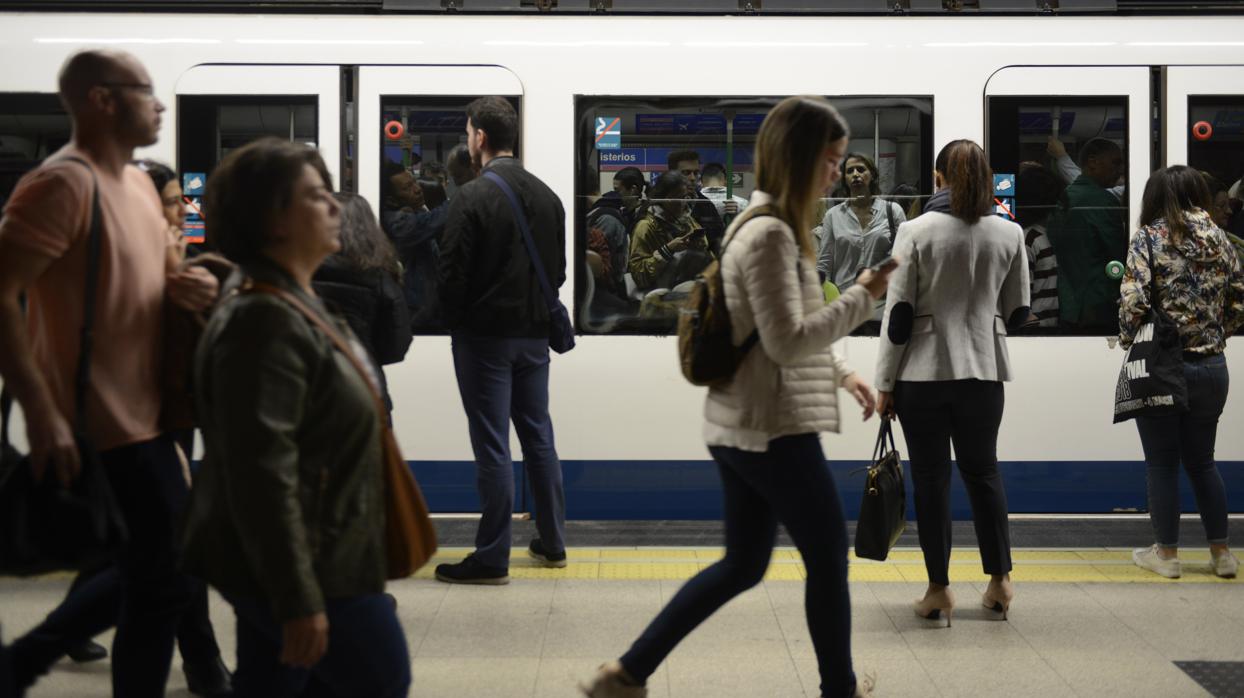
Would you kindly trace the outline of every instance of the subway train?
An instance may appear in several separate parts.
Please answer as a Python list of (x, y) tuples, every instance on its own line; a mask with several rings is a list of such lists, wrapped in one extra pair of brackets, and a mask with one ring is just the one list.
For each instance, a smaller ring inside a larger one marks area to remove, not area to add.
[[(111, 47), (132, 52), (147, 65), (165, 111), (160, 141), (138, 155), (168, 162), (192, 184), (201, 184), (224, 153), (261, 134), (317, 145), (341, 188), (358, 192), (379, 208), (385, 159), (418, 171), (463, 140), (463, 108), (475, 95), (505, 95), (517, 106), (521, 121), (520, 158), (559, 194), (567, 212), (567, 282), (560, 292), (582, 332), (574, 352), (552, 356), (551, 405), (566, 481), (569, 517), (583, 519), (688, 519), (716, 517), (721, 506), (717, 477), (701, 437), (704, 390), (682, 380), (668, 325), (599, 321), (584, 310), (592, 284), (582, 241), (589, 203), (621, 167), (635, 166), (651, 178), (665, 170), (671, 151), (695, 150), (703, 161), (725, 164), (732, 192), (745, 198), (752, 188), (751, 146), (766, 109), (787, 94), (823, 94), (837, 105), (852, 125), (851, 149), (876, 159), (884, 194), (906, 184), (924, 197), (931, 193), (933, 156), (950, 140), (969, 137), (985, 145), (996, 173), (1014, 173), (1021, 161), (1053, 162), (1051, 138), (1072, 154), (1089, 139), (1103, 137), (1119, 143), (1126, 155), (1122, 208), (1134, 230), (1144, 181), (1154, 168), (1186, 162), (1235, 183), (1244, 171), (1244, 17), (609, 17), (44, 13), (0, 12), (0, 193), (68, 137), (68, 124), (54, 96), (56, 72), (67, 55), (81, 47)], [(1023, 514), (1101, 514), (1144, 510), (1146, 480), (1135, 426), (1111, 424), (1114, 390), (1123, 355), (1109, 340), (1110, 328), (1068, 333), (1055, 328), (1015, 333), (1008, 341), (1017, 379), (1010, 384), (998, 450), (1013, 512)], [(387, 368), (399, 441), (435, 512), (469, 512), (477, 509), (471, 453), (447, 336), (432, 324), (421, 327), (404, 361)], [(863, 476), (851, 472), (871, 456), (877, 426), (846, 405), (842, 433), (823, 440), (850, 517), (857, 511)], [(1217, 450), (1233, 507), (1244, 507), (1244, 429), (1244, 391), (1236, 390), (1226, 407)], [(835, 345), (850, 365), (872, 381), (878, 340), (861, 333)], [(1226, 349), (1232, 365), (1244, 352), (1237, 339)], [(955, 516), (967, 516), (966, 497), (954, 495)], [(1185, 486), (1185, 511), (1195, 509)]]

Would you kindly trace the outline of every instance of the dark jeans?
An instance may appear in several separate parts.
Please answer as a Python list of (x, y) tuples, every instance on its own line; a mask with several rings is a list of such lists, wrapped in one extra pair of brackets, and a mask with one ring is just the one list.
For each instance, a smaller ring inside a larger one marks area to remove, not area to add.
[(407, 696), (411, 682), (410, 661), (405, 637), (391, 599), (383, 594), (370, 594), (329, 600), (325, 604), (329, 629), (328, 650), (312, 669), (293, 668), (280, 663), (283, 627), (272, 618), (268, 603), (259, 600), (226, 595), (237, 616), (237, 668), (232, 679), (236, 698), (283, 698), (297, 696), (308, 698), (398, 698)]
[(771, 440), (768, 451), (761, 453), (723, 447), (709, 447), (723, 480), (726, 548), (724, 558), (701, 572), (685, 584), (622, 657), (621, 664), (635, 678), (644, 682), (682, 639), (729, 600), (760, 582), (767, 570), (779, 523), (785, 526), (803, 558), (806, 569), (806, 616), (820, 671), (822, 694), (831, 697), (852, 695), (856, 683), (850, 651), (850, 604), (847, 580), (847, 533), (841, 502), (816, 434), (804, 434)]
[(116, 568), (120, 583), (120, 605), (107, 588), (117, 582), (106, 574), (96, 576), (54, 610), (44, 622), (17, 640), (12, 647), (14, 678), (19, 690), (30, 685), (72, 646), (79, 644), (115, 625), (117, 629), (112, 648), (112, 695), (139, 698), (164, 695), (173, 649), (173, 640), (179, 619), (190, 594), (190, 582), (176, 568), (177, 547), (175, 532), (187, 498), (187, 485), (170, 437), (161, 437), (151, 441), (104, 451), (100, 457), (128, 526), (130, 539), (117, 556)]
[(894, 395), (895, 409), (905, 437), (914, 489), (918, 534), (930, 583), (949, 585), (948, 570), (952, 547), (950, 505), (951, 443), (970, 502), (984, 571), (994, 576), (1009, 573), (1012, 568), (1006, 495), (998, 467), (996, 451), (997, 438), (1004, 407), (1004, 390), (1002, 382), (969, 380), (951, 381), (897, 382)]
[[(208, 664), (221, 655), (210, 620), (206, 583), (194, 578), (189, 578), (190, 598), (178, 623), (176, 637), (183, 661), (193, 664)], [(66, 601), (74, 595), (89, 594), (97, 598), (79, 599), (78, 603), (85, 605), (110, 604), (119, 609), (121, 604), (121, 576), (115, 565), (102, 570), (84, 571), (77, 576), (70, 588)], [(100, 583), (90, 584), (97, 578), (101, 578)]]
[(564, 535), (565, 507), (561, 465), (556, 452), (552, 424), (548, 409), (549, 351), (547, 338), (491, 338), (454, 334), (452, 344), (458, 386), (469, 425), (470, 438), (477, 465), (477, 483), (482, 515), (476, 538), (475, 558), (486, 565), (508, 569), (515, 487), (508, 429), (512, 419), (519, 439), (535, 505), (535, 525), (546, 551), (556, 553), (565, 550)]
[(1213, 544), (1228, 542), (1228, 514), (1224, 482), (1215, 464), (1214, 455), (1217, 426), (1225, 405), (1229, 384), (1229, 376), (1225, 357), (1219, 356), (1183, 364), (1188, 391), (1189, 409), (1186, 413), (1157, 417), (1139, 417), (1136, 421), (1147, 464), (1148, 504), (1157, 543), (1164, 547), (1176, 547), (1179, 542), (1179, 470), (1181, 462), (1190, 480), (1208, 541)]

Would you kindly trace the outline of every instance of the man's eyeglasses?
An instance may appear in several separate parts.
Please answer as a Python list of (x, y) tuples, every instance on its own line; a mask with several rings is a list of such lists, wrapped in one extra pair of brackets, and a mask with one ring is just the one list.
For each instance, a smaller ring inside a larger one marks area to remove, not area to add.
[(145, 98), (150, 99), (154, 97), (154, 90), (153, 85), (145, 83), (130, 83), (104, 82), (99, 85), (112, 89), (128, 89), (137, 92)]

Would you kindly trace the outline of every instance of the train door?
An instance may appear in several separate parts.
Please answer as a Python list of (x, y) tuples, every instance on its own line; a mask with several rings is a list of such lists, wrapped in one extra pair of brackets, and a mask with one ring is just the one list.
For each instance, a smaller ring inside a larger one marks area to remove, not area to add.
[(341, 69), (337, 66), (245, 65), (201, 65), (186, 72), (176, 84), (177, 169), (182, 178), (191, 213), (185, 233), (191, 242), (202, 242), (202, 223), (197, 204), (207, 180), (219, 161), (230, 152), (258, 138), (271, 136), (318, 147), (335, 182), (341, 182), (340, 149)]
[[(477, 97), (493, 95), (507, 98), (516, 109), (522, 124), (522, 85), (512, 72), (496, 66), (360, 66), (357, 81), (357, 148), (354, 153), (359, 193), (370, 202), (389, 238), (394, 241), (403, 269), (403, 288), (416, 338), (403, 362), (386, 368), (392, 400), (395, 430), (430, 503), (439, 511), (478, 511), (475, 479), (465, 415), (455, 428), (443, 429), (447, 415), (462, 415), (449, 340), (440, 317), (435, 289), (439, 241), (450, 199), (471, 174), (469, 156), (464, 168), (461, 158), (465, 146), (466, 106)], [(523, 466), (515, 463), (518, 498), (514, 511), (525, 511)], [(517, 460), (521, 451), (513, 436), (511, 450)], [(521, 130), (515, 154), (522, 156)]]
[(1027, 331), (1038, 334), (1111, 335), (1117, 332), (1118, 284), (1128, 236), (1138, 214), (1143, 186), (1151, 170), (1151, 73), (1147, 67), (1013, 67), (997, 71), (986, 86), (987, 129), (986, 148), (997, 179), (995, 194), (999, 214), (1018, 221), (1029, 237), (1045, 237), (1031, 242), (1034, 248), (1057, 250), (1057, 269), (1042, 267), (1041, 260), (1053, 264), (1052, 257), (1036, 261), (1033, 275), (1048, 274), (1034, 286), (1033, 309), (1037, 319)]
[(1244, 66), (1215, 66), (1211, 67), (1171, 67), (1167, 69), (1165, 133), (1167, 164), (1186, 164), (1210, 175), (1208, 179), (1213, 198), (1211, 214), (1219, 226), (1237, 236), (1244, 235), (1244, 213), (1240, 210), (1244, 195), (1240, 182), (1244, 174), (1244, 88)]

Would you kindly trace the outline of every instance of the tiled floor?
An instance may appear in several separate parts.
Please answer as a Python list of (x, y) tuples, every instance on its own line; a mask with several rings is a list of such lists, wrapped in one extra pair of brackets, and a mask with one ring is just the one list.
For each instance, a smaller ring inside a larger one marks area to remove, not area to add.
[[(955, 583), (959, 605), (952, 628), (934, 628), (912, 614), (908, 604), (924, 590), (919, 581), (852, 582), (853, 652), (858, 672), (877, 675), (879, 696), (1203, 696), (1208, 694), (1172, 663), (1178, 660), (1244, 661), (1244, 583), (1020, 582), (1009, 622), (988, 621), (976, 606), (983, 585), (971, 575)], [(563, 578), (548, 570), (502, 587), (447, 586), (424, 578), (391, 584), (409, 640), (415, 682), (411, 694), (422, 698), (555, 697), (576, 695), (575, 685), (603, 661), (618, 656), (683, 582), (680, 577), (698, 570), (704, 551), (690, 551), (687, 561), (649, 564), (645, 578)], [(818, 696), (818, 670), (803, 616), (804, 585), (800, 581), (770, 580), (736, 599), (687, 638), (649, 682), (652, 697)], [(67, 577), (21, 581), (0, 578), (0, 615), (9, 639), (36, 623), (65, 593)], [(107, 696), (108, 664), (80, 666), (62, 663), (29, 694), (33, 698)], [(233, 657), (232, 618), (225, 604), (213, 597), (212, 613), (226, 657)], [(597, 565), (630, 564), (640, 551), (595, 550)], [(179, 667), (170, 678), (170, 697), (188, 697)], [(1045, 563), (1057, 562), (1056, 551), (1042, 551)], [(1017, 560), (1019, 578), (1025, 561)]]

